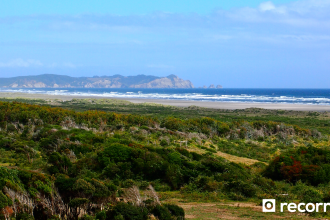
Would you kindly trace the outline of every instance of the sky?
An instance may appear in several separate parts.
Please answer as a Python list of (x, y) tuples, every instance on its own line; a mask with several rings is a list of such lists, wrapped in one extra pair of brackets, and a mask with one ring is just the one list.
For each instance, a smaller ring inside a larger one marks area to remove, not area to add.
[(330, 88), (330, 0), (301, 0), (297, 1), (287, 0), (270, 1), (250, 0), (205, 0), (201, 1), (191, 0), (138, 0), (123, 0), (119, 1), (107, 0), (66, 0), (0, 0), (0, 77), (8, 77), (28, 75), (53, 74), (76, 76), (99, 76), (120, 74), (125, 76), (142, 74), (160, 76), (177, 75), (182, 78), (191, 80), (195, 86), (220, 84), (227, 88)]

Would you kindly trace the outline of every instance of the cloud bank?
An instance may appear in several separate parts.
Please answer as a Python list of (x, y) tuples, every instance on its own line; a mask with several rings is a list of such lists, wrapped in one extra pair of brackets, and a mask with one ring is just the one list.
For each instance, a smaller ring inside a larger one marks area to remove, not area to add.
[(6, 62), (0, 62), (0, 67), (39, 67), (43, 66), (42, 62), (41, 62), (38, 60), (29, 59), (25, 60), (18, 58), (20, 59), (16, 59)]

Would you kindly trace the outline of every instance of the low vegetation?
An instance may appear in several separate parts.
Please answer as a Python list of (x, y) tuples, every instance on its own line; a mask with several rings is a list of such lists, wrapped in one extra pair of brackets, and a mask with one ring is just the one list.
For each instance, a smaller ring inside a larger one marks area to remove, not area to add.
[[(75, 100), (63, 103), (58, 101), (22, 100), (6, 100), (0, 102), (0, 218), (9, 219), (135, 219), (183, 219), (196, 214), (185, 214), (184, 202), (222, 203), (226, 201), (247, 202), (260, 205), (261, 199), (276, 198), (281, 201), (290, 201), (317, 202), (330, 200), (329, 188), (330, 172), (330, 152), (326, 114), (319, 113), (308, 116), (315, 124), (302, 117), (305, 113), (265, 111), (257, 117), (251, 110), (241, 111), (218, 111), (198, 108), (182, 109), (157, 105), (135, 105), (125, 102), (112, 103), (100, 100)], [(127, 114), (130, 108), (132, 114)], [(195, 113), (199, 111), (205, 115)]]

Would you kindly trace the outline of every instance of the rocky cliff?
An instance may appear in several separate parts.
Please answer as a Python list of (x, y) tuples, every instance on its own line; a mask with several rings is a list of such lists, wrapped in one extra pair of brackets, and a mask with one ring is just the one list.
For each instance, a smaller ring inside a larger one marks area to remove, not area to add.
[(122, 76), (120, 75), (108, 76), (80, 77), (74, 77), (58, 75), (48, 74), (33, 76), (24, 76), (9, 78), (0, 78), (0, 87), (5, 88), (194, 88), (194, 85), (188, 80), (184, 80), (175, 75), (171, 75), (167, 77), (161, 77), (141, 75), (135, 76)]
[(156, 79), (150, 82), (137, 85), (133, 85), (129, 87), (136, 88), (194, 88), (194, 85), (188, 80), (184, 80), (174, 75), (170, 75), (170, 76), (162, 78)]

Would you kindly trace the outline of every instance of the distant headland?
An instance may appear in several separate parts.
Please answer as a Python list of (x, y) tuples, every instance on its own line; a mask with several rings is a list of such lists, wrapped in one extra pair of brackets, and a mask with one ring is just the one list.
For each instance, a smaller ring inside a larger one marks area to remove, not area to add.
[[(29, 76), (22, 76), (7, 78), (0, 78), (0, 88), (195, 88), (193, 84), (188, 80), (184, 80), (175, 75), (170, 75), (166, 77), (160, 77), (148, 75), (126, 76), (119, 75), (107, 76), (81, 77), (73, 77), (64, 75), (46, 74), (41, 75)], [(219, 85), (216, 87), (212, 85), (208, 88), (223, 88)]]
[(170, 75), (166, 77), (160, 77), (147, 75), (127, 76), (118, 75), (108, 76), (80, 77), (74, 77), (62, 75), (48, 74), (42, 74), (44, 75), (28, 76), (21, 76), (9, 78), (0, 78), (0, 87), (3, 88), (194, 88), (194, 85), (188, 80), (184, 80), (174, 75)]

